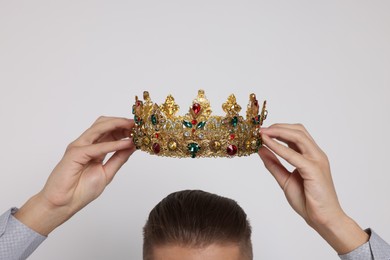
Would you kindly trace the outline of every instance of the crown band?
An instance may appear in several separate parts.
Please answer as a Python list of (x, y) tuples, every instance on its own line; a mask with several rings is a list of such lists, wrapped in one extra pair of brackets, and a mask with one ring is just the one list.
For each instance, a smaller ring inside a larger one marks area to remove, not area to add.
[(179, 108), (171, 95), (167, 96), (165, 103), (160, 106), (152, 102), (147, 91), (143, 93), (144, 101), (139, 100), (136, 95), (132, 111), (134, 115), (135, 125), (132, 131), (133, 141), (137, 148), (152, 154), (160, 156), (175, 157), (181, 158), (186, 157), (224, 157), (247, 156), (258, 151), (262, 144), (261, 137), (259, 133), (262, 125), (267, 116), (266, 101), (264, 101), (261, 111), (259, 111), (259, 105), (257, 100), (255, 94), (251, 94), (246, 114), (246, 119), (239, 115), (241, 108), (237, 103), (234, 94), (230, 95), (222, 107), (226, 115), (224, 116), (211, 116), (212, 110), (203, 90), (199, 90), (197, 98), (193, 102), (187, 114), (183, 116), (175, 116)]

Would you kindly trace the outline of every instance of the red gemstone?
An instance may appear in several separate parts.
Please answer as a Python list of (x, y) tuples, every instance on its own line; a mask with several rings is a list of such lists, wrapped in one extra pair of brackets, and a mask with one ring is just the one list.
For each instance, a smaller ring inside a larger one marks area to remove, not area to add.
[(142, 101), (138, 100), (136, 103), (137, 107), (141, 105), (142, 103)]
[(158, 143), (154, 143), (152, 146), (152, 148), (154, 152), (154, 153), (158, 154), (160, 151), (160, 145)]
[(196, 129), (193, 128), (192, 131), (192, 133), (194, 133)]
[(196, 116), (199, 112), (200, 112), (201, 108), (200, 104), (196, 103), (194, 103), (192, 108)]
[(235, 135), (233, 134), (230, 135), (230, 140), (233, 140), (235, 137)]
[(191, 121), (192, 125), (196, 125), (197, 124), (197, 120), (193, 120)]
[(159, 133), (155, 133), (155, 138), (159, 138)]
[(237, 146), (233, 145), (229, 145), (227, 148), (227, 154), (231, 156), (234, 156), (237, 152), (238, 151)]

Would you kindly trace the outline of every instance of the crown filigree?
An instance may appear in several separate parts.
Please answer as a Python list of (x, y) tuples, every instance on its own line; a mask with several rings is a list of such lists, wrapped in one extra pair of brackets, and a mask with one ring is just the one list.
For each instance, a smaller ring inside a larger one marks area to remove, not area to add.
[(137, 148), (155, 155), (173, 157), (222, 157), (245, 156), (249, 155), (258, 151), (262, 144), (262, 141), (259, 132), (262, 125), (267, 116), (266, 101), (264, 101), (261, 110), (255, 94), (250, 94), (250, 98), (245, 119), (239, 115), (241, 108), (233, 94), (229, 96), (227, 100), (222, 106), (225, 116), (211, 116), (212, 111), (209, 100), (207, 99), (203, 90), (199, 90), (197, 98), (193, 100), (188, 113), (183, 116), (175, 116), (179, 109), (174, 99), (170, 94), (166, 99), (165, 103), (160, 106), (152, 102), (147, 91), (143, 92), (143, 97), (144, 101), (139, 100), (137, 96), (135, 98), (135, 103), (132, 108), (132, 112), (134, 115), (135, 126), (132, 131), (133, 140)]

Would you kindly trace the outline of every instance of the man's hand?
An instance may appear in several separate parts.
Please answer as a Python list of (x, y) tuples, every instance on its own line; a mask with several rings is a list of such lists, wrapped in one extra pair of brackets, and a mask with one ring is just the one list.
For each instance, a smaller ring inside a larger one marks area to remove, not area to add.
[[(259, 149), (259, 154), (266, 167), (275, 178), (278, 183), (283, 190), (288, 201), (292, 208), (313, 228), (340, 254), (344, 254), (353, 250), (368, 241), (368, 235), (350, 218), (345, 214), (340, 205), (338, 200), (332, 179), (328, 158), (303, 126), (299, 124), (276, 124), (261, 130), (262, 139), (265, 146)], [(284, 159), (297, 169), (290, 172), (282, 165), (276, 155)], [(288, 145), (286, 146), (275, 140), (276, 139)]]
[[(39, 233), (46, 236), (52, 231), (89, 203), (98, 197), (112, 180), (117, 172), (135, 150), (135, 147), (131, 139), (129, 139), (131, 129), (134, 125), (134, 121), (125, 118), (101, 117), (77, 139), (68, 146), (62, 159), (54, 169), (47, 181), (43, 189), (29, 200), (20, 210), (15, 213), (15, 217), (34, 230)], [(111, 152), (115, 153), (103, 164), (105, 158)]]

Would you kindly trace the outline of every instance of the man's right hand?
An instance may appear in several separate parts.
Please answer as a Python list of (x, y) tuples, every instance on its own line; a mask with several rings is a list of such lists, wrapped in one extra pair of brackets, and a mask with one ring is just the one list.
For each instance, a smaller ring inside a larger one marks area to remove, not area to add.
[[(15, 213), (15, 217), (23, 223), (39, 233), (46, 236), (52, 231), (89, 203), (98, 197), (112, 180), (117, 172), (135, 150), (135, 147), (130, 137), (130, 131), (134, 126), (134, 121), (129, 119), (110, 117), (99, 117), (92, 126), (88, 129), (77, 139), (68, 146), (62, 159), (54, 169), (47, 181), (43, 189), (29, 200)], [(108, 153), (115, 152), (104, 165), (103, 162)]]

